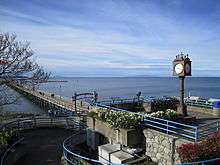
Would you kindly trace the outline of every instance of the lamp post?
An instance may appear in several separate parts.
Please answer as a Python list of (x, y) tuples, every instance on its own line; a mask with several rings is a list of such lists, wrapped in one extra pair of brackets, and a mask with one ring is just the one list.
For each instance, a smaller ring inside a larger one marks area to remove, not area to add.
[(181, 112), (183, 116), (187, 116), (187, 109), (185, 104), (184, 103), (184, 81), (186, 76), (191, 76), (191, 61), (188, 56), (188, 55), (189, 54), (185, 55), (182, 53), (178, 55), (177, 55), (173, 62), (173, 74), (174, 76), (178, 76), (180, 81), (180, 106)]

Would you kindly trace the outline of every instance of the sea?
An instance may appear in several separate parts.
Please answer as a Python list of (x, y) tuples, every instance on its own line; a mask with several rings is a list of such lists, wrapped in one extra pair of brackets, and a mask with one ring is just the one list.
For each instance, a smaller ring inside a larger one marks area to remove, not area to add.
[[(97, 91), (99, 100), (101, 100), (118, 97), (123, 98), (131, 98), (135, 96), (140, 91), (142, 96), (151, 96), (155, 97), (170, 96), (179, 96), (179, 79), (175, 77), (81, 77), (65, 78), (52, 78), (51, 80), (52, 82), (40, 84), (39, 89), (44, 90), (61, 96), (70, 98), (76, 93), (92, 92)], [(205, 98), (220, 98), (220, 77), (185, 77), (185, 96), (191, 95), (192, 96), (199, 96)], [(44, 114), (46, 111), (42, 109), (25, 98), (21, 96), (17, 104), (5, 106), (0, 109), (0, 112), (6, 112), (17, 113), (21, 112), (28, 113)], [(15, 94), (19, 96), (16, 92)]]

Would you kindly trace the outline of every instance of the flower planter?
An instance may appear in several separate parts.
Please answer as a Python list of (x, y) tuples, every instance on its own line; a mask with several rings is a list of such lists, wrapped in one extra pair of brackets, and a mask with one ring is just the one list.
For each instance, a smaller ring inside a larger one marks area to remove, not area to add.
[(125, 146), (142, 146), (143, 144), (143, 137), (144, 139), (143, 130), (141, 129), (130, 129), (114, 128), (110, 126), (110, 125), (106, 123), (91, 117), (87, 117), (87, 124), (88, 128), (102, 135), (108, 139), (108, 142), (112, 144), (119, 143)]

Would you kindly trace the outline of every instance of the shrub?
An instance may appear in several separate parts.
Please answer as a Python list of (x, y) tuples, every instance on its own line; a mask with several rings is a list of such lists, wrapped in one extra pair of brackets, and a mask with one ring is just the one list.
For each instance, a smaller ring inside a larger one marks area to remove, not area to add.
[(179, 155), (182, 162), (192, 162), (194, 161), (205, 160), (220, 157), (220, 131), (217, 132), (210, 136), (206, 139), (201, 141), (201, 142), (194, 144), (188, 143), (190, 144), (182, 144), (181, 146), (177, 147), (177, 151)]
[(140, 123), (140, 117), (137, 115), (129, 112), (123, 111), (118, 111), (110, 110), (102, 108), (98, 109), (95, 109), (89, 112), (89, 116), (97, 119), (107, 123), (113, 127), (116, 128), (132, 128), (136, 126)]
[(182, 144), (179, 148), (178, 146), (177, 151), (180, 156), (181, 162), (190, 162), (199, 160), (199, 146), (196, 144), (188, 143), (190, 144)]
[(201, 147), (200, 152), (201, 152), (200, 154), (203, 159), (209, 159), (213, 158), (220, 157), (220, 131), (217, 132), (211, 135), (207, 139), (200, 142)]
[(3, 152), (4, 149), (13, 142), (14, 138), (17, 138), (18, 134), (18, 132), (13, 130), (6, 130), (2, 129), (4, 130), (0, 131), (0, 153)]
[(165, 112), (165, 118), (169, 119), (173, 119), (172, 120), (177, 118), (178, 116), (177, 112), (171, 109), (167, 109)]
[(164, 111), (159, 111), (148, 114), (147, 114), (144, 116), (150, 117), (154, 117), (168, 119), (173, 120), (177, 118), (178, 116), (177, 112), (173, 110), (169, 109), (168, 109)]

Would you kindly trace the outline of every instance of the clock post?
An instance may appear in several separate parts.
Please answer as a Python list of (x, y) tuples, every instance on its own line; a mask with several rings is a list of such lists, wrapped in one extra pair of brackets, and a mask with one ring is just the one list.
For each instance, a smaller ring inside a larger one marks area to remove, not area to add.
[(181, 76), (179, 77), (180, 81), (180, 106), (182, 113), (183, 116), (187, 116), (187, 111), (186, 107), (184, 103), (184, 82), (185, 76)]
[(188, 56), (188, 53), (186, 56), (182, 53), (179, 55), (177, 55), (173, 62), (173, 74), (174, 76), (178, 76), (180, 80), (180, 106), (181, 112), (183, 116), (187, 116), (187, 109), (185, 104), (184, 103), (184, 82), (185, 76), (191, 76), (191, 61)]

